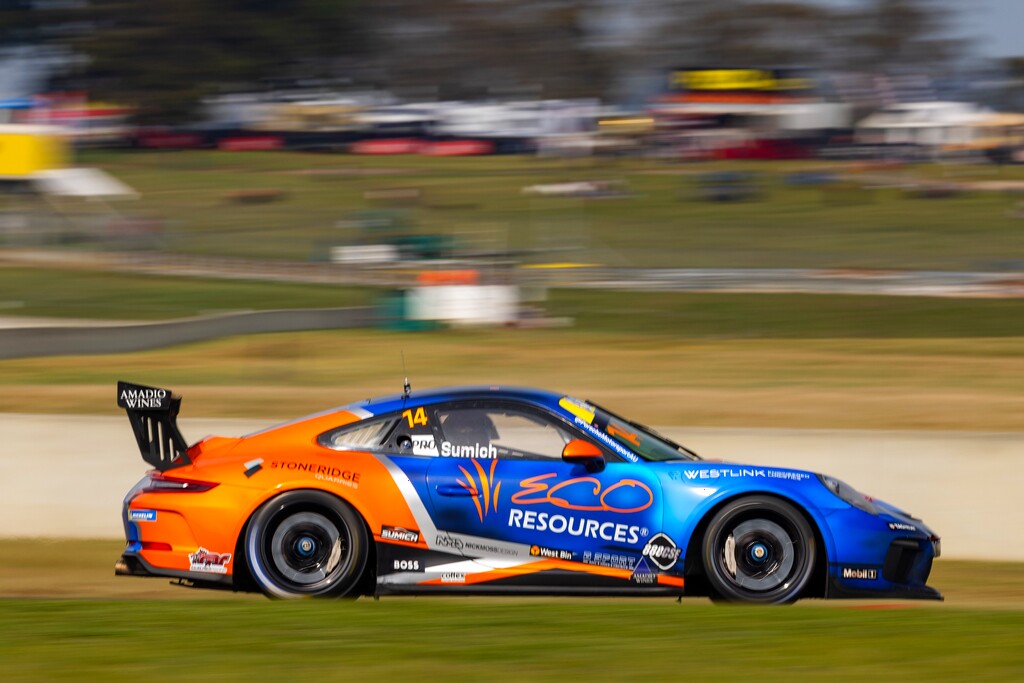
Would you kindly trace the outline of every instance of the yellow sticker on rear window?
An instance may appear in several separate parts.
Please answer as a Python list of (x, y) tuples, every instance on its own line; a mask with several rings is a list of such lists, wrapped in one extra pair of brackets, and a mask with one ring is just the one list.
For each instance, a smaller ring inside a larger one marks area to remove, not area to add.
[(561, 407), (584, 421), (588, 424), (592, 424), (595, 416), (595, 409), (585, 402), (569, 397), (564, 397), (558, 402)]

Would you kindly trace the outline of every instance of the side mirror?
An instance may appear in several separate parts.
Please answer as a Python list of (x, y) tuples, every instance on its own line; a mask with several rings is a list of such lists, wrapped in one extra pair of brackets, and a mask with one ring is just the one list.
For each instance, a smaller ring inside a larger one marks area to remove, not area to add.
[(587, 441), (580, 439), (575, 439), (568, 442), (563, 449), (562, 454), (562, 459), (571, 464), (578, 464), (582, 465), (590, 472), (598, 472), (603, 470), (605, 466), (605, 460), (599, 448), (595, 445)]

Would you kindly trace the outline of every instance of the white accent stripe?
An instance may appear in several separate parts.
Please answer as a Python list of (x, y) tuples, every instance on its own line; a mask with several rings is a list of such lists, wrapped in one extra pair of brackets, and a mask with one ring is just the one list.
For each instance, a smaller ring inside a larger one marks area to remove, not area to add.
[(480, 573), (488, 570), (489, 568), (483, 566), (471, 560), (465, 560), (441, 565), (430, 566), (425, 568), (425, 573), (460, 573), (469, 574)]
[[(503, 568), (505, 562), (516, 562), (516, 558), (537, 559), (530, 556), (530, 545), (508, 542), (482, 537), (443, 531), (439, 532), (428, 511), (408, 476), (387, 456), (378, 454), (374, 456), (385, 466), (409, 507), (418, 526), (421, 538), (429, 548), (452, 554), (460, 554), (470, 557), (476, 557), (489, 568)], [(436, 541), (439, 534), (458, 541), (462, 546), (456, 549), (446, 545), (438, 545)], [(487, 550), (487, 548), (499, 549), (499, 554)]]
[(426, 567), (424, 571), (428, 573), (445, 573), (449, 572), (464, 573), (468, 574), (485, 572), (497, 569), (504, 569), (522, 565), (538, 561), (538, 558), (529, 558), (525, 559), (509, 559), (493, 560), (487, 565), (483, 565), (476, 561), (470, 560)]
[(410, 509), (417, 524), (421, 537), (426, 543), (428, 547), (436, 547), (434, 542), (438, 533), (436, 528), (426, 508), (409, 478), (389, 457), (382, 455), (375, 455), (378, 459), (387, 469)]

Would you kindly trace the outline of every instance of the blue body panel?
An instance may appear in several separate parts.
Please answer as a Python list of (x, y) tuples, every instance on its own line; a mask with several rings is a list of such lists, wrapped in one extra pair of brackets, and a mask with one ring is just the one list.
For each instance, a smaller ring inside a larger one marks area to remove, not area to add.
[(611, 439), (562, 405), (560, 394), (530, 389), (476, 386), (466, 389), (423, 392), (366, 401), (350, 406), (374, 415), (398, 413), (407, 408), (454, 401), (497, 400), (528, 405), (555, 417), (619, 455), (622, 461), (609, 460), (601, 471), (588, 471), (583, 465), (557, 460), (529, 460), (401, 456), (390, 458), (408, 478), (438, 533), (485, 539), (470, 556), (482, 562), (500, 560), (503, 553), (514, 553), (515, 545), (531, 545), (531, 554), (633, 571), (639, 588), (644, 582), (638, 572), (681, 576), (689, 567), (700, 566), (699, 534), (710, 518), (729, 501), (749, 495), (766, 495), (783, 499), (802, 511), (815, 531), (822, 561), (827, 565), (828, 595), (845, 596), (891, 594), (903, 597), (938, 597), (925, 583), (938, 548), (936, 536), (922, 522), (889, 505), (874, 500), (878, 515), (861, 509), (836, 496), (814, 472), (702, 461), (651, 462)]

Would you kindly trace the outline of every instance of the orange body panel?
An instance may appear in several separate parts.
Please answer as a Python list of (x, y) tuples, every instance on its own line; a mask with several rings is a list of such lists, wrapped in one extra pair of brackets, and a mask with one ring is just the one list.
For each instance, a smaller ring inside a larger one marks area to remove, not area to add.
[[(382, 584), (396, 590), (452, 588), (454, 584), (481, 585), (508, 580), (514, 585), (535, 585), (526, 578), (537, 574), (537, 587), (562, 572), (613, 580), (609, 585), (635, 586), (631, 569), (549, 557), (506, 557), (495, 565), (460, 554), (462, 540), (447, 546), (431, 534), (449, 532), (421, 526), (424, 500), (410, 497), (411, 480), (386, 457), (358, 450), (338, 450), (318, 444), (320, 435), (366, 417), (341, 408), (238, 438), (209, 437), (187, 448), (189, 463), (151, 472), (130, 495), (126, 504), (129, 545), (126, 554), (143, 561), (157, 575), (231, 583), (243, 549), (247, 523), (267, 501), (290, 491), (309, 490), (327, 492), (348, 503), (365, 522), (368, 536), (377, 544), (378, 577), (389, 579)], [(519, 505), (550, 504), (576, 512), (611, 512), (627, 514), (647, 509), (652, 503), (637, 499), (635, 508), (621, 510), (607, 507), (606, 494), (621, 487), (646, 491), (652, 501), (654, 494), (645, 483), (628, 478), (606, 486), (598, 503), (568, 503), (567, 491), (583, 487), (597, 491), (603, 484), (593, 476), (571, 478), (557, 483), (554, 472), (525, 478), (508, 501)], [(500, 482), (495, 485), (496, 459), (465, 458), (457, 461), (457, 494), (473, 505), (482, 526), (487, 515), (499, 512)], [(604, 458), (594, 445), (582, 441), (570, 443), (569, 455), (578, 454), (584, 460)], [(651, 575), (648, 583), (682, 590), (682, 576)]]
[[(131, 511), (156, 511), (154, 521), (133, 521), (143, 544), (140, 556), (153, 565), (185, 571), (191, 567), (189, 555), (201, 548), (214, 553), (232, 554), (249, 518), (264, 502), (284, 492), (301, 489), (316, 489), (330, 492), (352, 505), (367, 522), (371, 535), (377, 540), (382, 525), (416, 528), (413, 515), (390, 474), (377, 458), (367, 453), (327, 449), (315, 442), (317, 435), (358, 418), (350, 413), (339, 411), (292, 424), (276, 430), (236, 439), (215, 437), (199, 442), (188, 451), (195, 462), (167, 473), (175, 478), (218, 483), (214, 489), (201, 493), (173, 492), (145, 492), (137, 494), (128, 504)], [(244, 464), (262, 459), (260, 470), (249, 474)], [(233, 574), (234, 557), (226, 563), (226, 575)], [(154, 549), (150, 544), (170, 544), (171, 550)], [(422, 540), (402, 545), (426, 547)]]

